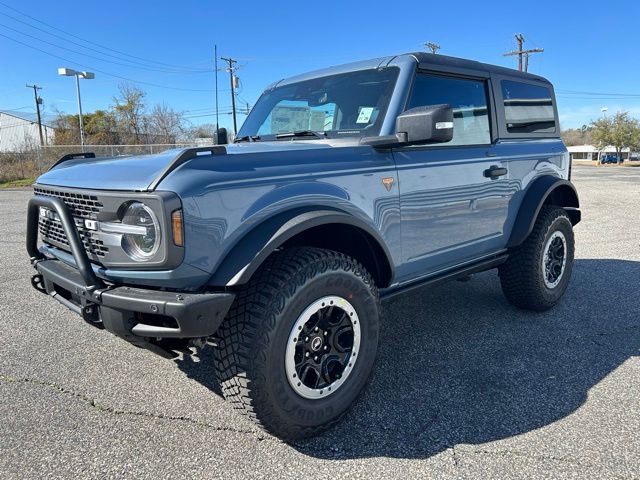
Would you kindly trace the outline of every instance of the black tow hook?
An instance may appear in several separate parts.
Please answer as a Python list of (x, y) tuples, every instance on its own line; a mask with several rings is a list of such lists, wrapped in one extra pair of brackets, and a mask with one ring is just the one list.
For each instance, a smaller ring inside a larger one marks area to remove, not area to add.
[(105, 329), (104, 325), (100, 317), (99, 312), (97, 305), (91, 304), (86, 304), (82, 309), (82, 316), (85, 321), (91, 325), (100, 329)]
[(34, 288), (38, 291), (46, 295), (47, 293), (44, 283), (43, 275), (39, 274), (34, 274), (31, 278), (31, 283)]

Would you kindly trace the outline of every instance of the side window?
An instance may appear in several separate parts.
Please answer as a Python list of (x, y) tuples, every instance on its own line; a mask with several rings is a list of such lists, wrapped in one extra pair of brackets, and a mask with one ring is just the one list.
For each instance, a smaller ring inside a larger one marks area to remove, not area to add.
[(504, 104), (507, 132), (512, 133), (555, 133), (556, 129), (555, 117), (551, 92), (548, 87), (507, 80), (501, 80), (501, 87)]
[(448, 104), (453, 108), (454, 120), (454, 131), (452, 141), (433, 145), (466, 145), (491, 144), (489, 116), (488, 115), (486, 82), (474, 80), (448, 77), (426, 74), (418, 74), (415, 81), (408, 108), (441, 104)]

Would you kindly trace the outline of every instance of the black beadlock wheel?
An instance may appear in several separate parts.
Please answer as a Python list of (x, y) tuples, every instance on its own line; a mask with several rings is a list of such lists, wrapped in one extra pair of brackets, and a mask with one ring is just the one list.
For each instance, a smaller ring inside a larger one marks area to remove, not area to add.
[(543, 206), (539, 213), (532, 232), (522, 244), (511, 251), (508, 260), (498, 268), (502, 289), (507, 299), (517, 307), (535, 311), (546, 311), (557, 303), (566, 291), (572, 272), (574, 257), (574, 236), (571, 222), (565, 210), (554, 206)]
[(322, 249), (294, 247), (277, 252), (267, 259), (250, 281), (240, 292), (218, 333), (221, 339), (215, 354), (217, 376), (226, 399), (266, 430), (287, 441), (293, 441), (317, 434), (336, 423), (353, 403), (365, 385), (372, 369), (377, 349), (381, 309), (377, 289), (371, 275), (356, 261), (340, 253)]

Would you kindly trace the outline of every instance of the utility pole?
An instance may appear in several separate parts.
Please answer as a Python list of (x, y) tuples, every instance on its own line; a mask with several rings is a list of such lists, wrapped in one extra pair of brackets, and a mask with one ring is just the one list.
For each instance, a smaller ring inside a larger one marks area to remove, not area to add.
[(26, 84), (26, 88), (33, 88), (36, 107), (37, 117), (37, 121), (39, 130), (40, 146), (44, 146), (44, 139), (43, 135), (41, 118), (40, 107), (42, 103), (42, 98), (38, 96), (37, 91), (43, 89), (35, 84), (32, 85)]
[(215, 80), (215, 101), (216, 123), (216, 138), (217, 138), (219, 127), (219, 117), (218, 94), (218, 66), (217, 47), (217, 43), (214, 47), (214, 58)]
[[(508, 52), (502, 55), (505, 56), (518, 56), (518, 70), (526, 72), (528, 71), (529, 56), (534, 53), (539, 53), (544, 52), (544, 48), (537, 48), (525, 50), (523, 49), (523, 45), (525, 40), (523, 34), (520, 33), (515, 35), (516, 40), (518, 45), (518, 50)], [(522, 63), (524, 58), (524, 64)]]
[(235, 77), (234, 73), (236, 68), (235, 65), (237, 61), (231, 58), (227, 58), (221, 57), (221, 60), (227, 61), (229, 65), (227, 71), (229, 72), (230, 76), (231, 97), (234, 134), (235, 136), (237, 133), (236, 107), (235, 103), (234, 78)]
[(441, 47), (440, 45), (430, 41), (425, 43), (425, 47), (429, 49), (430, 49), (432, 54), (437, 54), (437, 51), (442, 48)]

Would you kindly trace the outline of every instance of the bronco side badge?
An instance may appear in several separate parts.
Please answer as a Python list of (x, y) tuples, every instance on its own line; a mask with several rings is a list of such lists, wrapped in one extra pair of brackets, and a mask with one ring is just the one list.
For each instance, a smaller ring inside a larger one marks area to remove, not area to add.
[(382, 182), (385, 187), (387, 191), (390, 191), (394, 183), (395, 179), (392, 177), (386, 177), (382, 179)]

